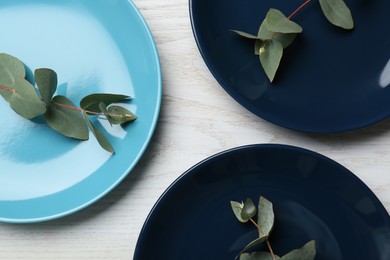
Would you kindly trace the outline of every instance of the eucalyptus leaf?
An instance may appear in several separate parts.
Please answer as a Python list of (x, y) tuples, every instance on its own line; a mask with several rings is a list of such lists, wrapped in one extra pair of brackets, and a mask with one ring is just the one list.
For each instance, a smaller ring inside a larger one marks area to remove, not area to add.
[(245, 220), (248, 219), (248, 220), (254, 216), (255, 214), (256, 216), (256, 207), (252, 200), (249, 198), (247, 198), (244, 203), (242, 209), (241, 214), (241, 218)]
[(281, 257), (281, 259), (286, 260), (314, 260), (316, 255), (316, 244), (314, 240), (312, 240), (307, 243), (301, 248), (297, 249), (291, 251), (285, 255)]
[(268, 40), (273, 39), (280, 42), (284, 48), (288, 47), (295, 39), (297, 37), (298, 33), (285, 33), (271, 32), (267, 27), (267, 23), (265, 19), (260, 26), (258, 32), (258, 37), (263, 40)]
[(114, 153), (114, 150), (107, 138), (104, 135), (98, 128), (94, 126), (92, 122), (90, 120), (87, 113), (84, 110), (83, 112), (84, 118), (95, 137), (102, 148), (111, 153)]
[(277, 70), (279, 66), (283, 53), (283, 47), (281, 43), (274, 39), (270, 40), (264, 41), (263, 45), (262, 45), (260, 53), (259, 52), (260, 61), (265, 72), (271, 82), (272, 82), (275, 76)]
[[(16, 77), (24, 79), (26, 75), (26, 73), (24, 65), (20, 60), (13, 56), (5, 53), (0, 53), (0, 85), (3, 86), (10, 88), (13, 88), (15, 81)], [(2, 90), (4, 91), (0, 91), (0, 93), (4, 98), (4, 99), (8, 101), (11, 95), (11, 92), (6, 90)]]
[(260, 38), (257, 36), (241, 31), (237, 30), (231, 30), (231, 31), (236, 33), (243, 37), (251, 39), (259, 40)]
[(92, 94), (84, 97), (80, 102), (80, 107), (85, 110), (86, 110), (93, 112), (99, 113), (100, 111), (99, 104), (102, 102), (106, 104), (106, 106), (109, 106), (110, 104), (122, 101), (126, 99), (130, 99), (131, 97), (126, 95), (116, 94), (100, 93), (96, 93), (98, 94)]
[(235, 201), (230, 201), (231, 207), (233, 212), (235, 216), (241, 223), (245, 223), (249, 221), (249, 219), (244, 219), (241, 217), (242, 207), (243, 209), (243, 204)]
[(58, 79), (57, 81), (57, 76), (56, 72), (50, 69), (46, 68), (35, 69), (34, 75), (35, 81), (37, 85), (41, 95), (46, 104), (49, 104), (53, 96), (57, 89)]
[(133, 113), (127, 109), (123, 107), (114, 105), (112, 105), (107, 108), (108, 115), (108, 119), (111, 124), (121, 124), (133, 121), (137, 119), (137, 116)]
[(255, 55), (259, 55), (260, 51), (261, 46), (262, 48), (263, 41), (261, 40), (256, 40), (255, 43), (254, 51)]
[(282, 44), (283, 48), (287, 48), (296, 38), (298, 34), (296, 33), (291, 33), (285, 34), (279, 33), (275, 33), (273, 40), (280, 42)]
[(78, 110), (74, 109), (74, 104), (67, 97), (58, 95), (54, 97), (51, 103), (49, 104), (48, 109), (44, 116), (47, 123), (52, 129), (60, 133), (65, 136), (81, 140), (86, 140), (89, 138), (89, 134), (87, 126), (85, 121), (81, 114)]
[[(240, 255), (240, 260), (272, 260), (274, 259), (271, 253), (264, 251), (257, 251), (259, 252), (248, 253), (244, 253)], [(280, 259), (280, 257), (276, 255), (275, 254), (275, 259)]]
[(268, 31), (278, 33), (301, 33), (302, 31), (302, 27), (289, 19), (279, 10), (271, 8), (267, 13), (266, 17), (264, 21), (265, 25), (268, 30)]
[(252, 241), (248, 244), (240, 251), (239, 255), (240, 255), (246, 251), (262, 243), (267, 239), (268, 239), (268, 236), (262, 236), (264, 237), (260, 237)]
[(258, 219), (257, 223), (261, 228), (263, 232), (259, 232), (260, 237), (265, 236), (269, 236), (273, 228), (274, 222), (274, 217), (273, 204), (268, 200), (262, 196), (260, 196), (258, 207)]
[(345, 29), (353, 29), (354, 25), (354, 23), (350, 9), (347, 6), (343, 0), (319, 0), (322, 10), (328, 21), (332, 23), (333, 25), (341, 27)]
[(266, 26), (265, 20), (264, 19), (260, 26), (258, 31), (258, 35), (257, 36), (262, 40), (269, 40), (273, 37), (275, 37), (276, 33), (269, 31), (267, 27)]
[(108, 113), (106, 104), (104, 102), (100, 102), (99, 105), (100, 110), (102, 113), (106, 118), (109, 122), (112, 127), (112, 123), (110, 121), (110, 117)]
[(14, 79), (14, 83), (13, 90), (8, 92), (11, 94), (7, 98), (11, 108), (18, 114), (23, 117), (27, 119), (31, 119), (37, 116), (44, 114), (46, 111), (46, 107), (43, 103), (35, 89), (33, 85), (26, 80), (22, 78), (16, 77)]

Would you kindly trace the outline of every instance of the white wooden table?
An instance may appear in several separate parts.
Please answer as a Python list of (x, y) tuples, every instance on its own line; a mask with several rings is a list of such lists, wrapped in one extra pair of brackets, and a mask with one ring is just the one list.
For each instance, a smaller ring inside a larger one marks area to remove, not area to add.
[(150, 210), (164, 190), (183, 172), (199, 161), (218, 152), (238, 146), (256, 143), (278, 143), (295, 145), (318, 152), (335, 160), (349, 169), (371, 188), (389, 212), (390, 206), (390, 121), (387, 120), (369, 128), (355, 132), (329, 136), (300, 133), (279, 127), (265, 121), (252, 114), (238, 104), (221, 88), (208, 70), (197, 48), (191, 29), (188, 4), (188, 0), (134, 0), (153, 33), (160, 55), (163, 74), (163, 98), (160, 118), (153, 138), (146, 152), (137, 166), (121, 184), (104, 198), (91, 206), (77, 213), (61, 219), (37, 224), (0, 224), (0, 259), (132, 259), (139, 233)]

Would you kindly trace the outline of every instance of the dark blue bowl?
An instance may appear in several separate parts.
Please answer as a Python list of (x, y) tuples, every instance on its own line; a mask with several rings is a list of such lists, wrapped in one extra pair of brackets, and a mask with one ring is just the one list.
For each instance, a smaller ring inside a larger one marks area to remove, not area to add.
[(273, 83), (270, 84), (261, 67), (258, 56), (254, 56), (254, 41), (242, 38), (229, 30), (235, 29), (257, 34), (257, 30), (269, 8), (277, 8), (288, 16), (304, 1), (268, 0), (241, 0), (237, 1), (215, 0), (190, 0), (190, 12), (193, 31), (200, 51), (208, 67), (221, 86), (241, 105), (262, 118), (281, 126), (306, 132), (325, 133), (333, 133), (353, 130), (368, 126), (385, 118), (390, 115), (390, 42), (390, 0), (364, 0), (346, 1), (353, 15), (355, 23), (355, 29), (351, 31), (342, 30), (330, 24), (323, 15), (318, 1), (314, 1), (292, 18), (303, 27), (303, 33), (285, 50), (281, 65)]
[(328, 158), (314, 152), (291, 146), (269, 144), (245, 146), (226, 151), (209, 158), (191, 168), (175, 181), (160, 198), (149, 215), (140, 234), (135, 251), (134, 260), (165, 259), (170, 260), (233, 259), (246, 244), (258, 237), (257, 229), (249, 223), (243, 224), (237, 221), (230, 207), (230, 200), (241, 201), (249, 197), (257, 202), (260, 195), (264, 196), (274, 203), (275, 223), (270, 241), (276, 254), (282, 255), (293, 249), (301, 247), (310, 240), (317, 240), (317, 260), (346, 260), (367, 259), (387, 260), (390, 254), (390, 217), (386, 210), (369, 188), (347, 169)]

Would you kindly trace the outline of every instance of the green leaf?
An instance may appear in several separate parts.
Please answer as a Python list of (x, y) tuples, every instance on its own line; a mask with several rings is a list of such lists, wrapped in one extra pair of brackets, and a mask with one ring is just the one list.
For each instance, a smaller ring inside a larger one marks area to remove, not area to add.
[(69, 99), (64, 96), (60, 96), (55, 96), (49, 106), (47, 111), (44, 116), (47, 123), (52, 129), (60, 133), (65, 136), (81, 140), (86, 140), (89, 138), (89, 134), (87, 126), (85, 121), (79, 110), (71, 109), (76, 107)]
[(343, 0), (320, 0), (320, 5), (324, 14), (330, 23), (331, 22), (333, 25), (341, 27), (345, 29), (352, 29), (354, 26), (352, 15), (349, 8), (347, 6)]
[(242, 207), (243, 209), (243, 204), (235, 201), (230, 201), (231, 207), (233, 211), (234, 214), (238, 220), (242, 223), (246, 223), (249, 219), (244, 219), (241, 217)]
[[(257, 36), (263, 40), (270, 40), (271, 38), (281, 43), (283, 47), (284, 48), (288, 47), (295, 39), (296, 38), (298, 34), (296, 33), (282, 33), (270, 32), (265, 25), (264, 20), (263, 22), (259, 28), (258, 34), (259, 35)], [(255, 54), (258, 55), (258, 53)]]
[(260, 237), (252, 241), (241, 250), (239, 254), (240, 255), (244, 252), (262, 243), (267, 239), (268, 239), (268, 236), (263, 236), (265, 237)]
[(106, 106), (108, 106), (113, 103), (118, 102), (119, 102), (126, 99), (130, 99), (131, 97), (126, 95), (114, 94), (99, 93), (95, 94), (92, 94), (85, 97), (80, 101), (80, 107), (85, 110), (86, 110), (93, 112), (100, 112), (99, 104), (102, 102), (106, 104)]
[(37, 116), (44, 114), (46, 111), (46, 107), (43, 103), (35, 89), (33, 85), (26, 80), (22, 78), (17, 77), (13, 79), (15, 80), (14, 84), (13, 89), (14, 90), (10, 91), (9, 90), (10, 94), (7, 98), (11, 108), (17, 113), (21, 116), (27, 119), (31, 119)]
[(263, 40), (269, 40), (273, 37), (274, 37), (276, 33), (269, 31), (266, 25), (266, 23), (264, 19), (263, 21), (259, 28), (258, 33), (258, 37)]
[(84, 110), (83, 112), (84, 118), (95, 137), (102, 148), (111, 153), (114, 153), (114, 150), (107, 138), (104, 135), (99, 129), (95, 127), (89, 119), (88, 115)]
[(241, 213), (241, 218), (244, 219), (248, 219), (248, 220), (254, 216), (255, 214), (256, 216), (256, 207), (253, 202), (250, 198), (247, 198), (244, 203), (243, 206)]
[(275, 33), (275, 37), (274, 35), (273, 40), (277, 41), (281, 43), (283, 47), (284, 48), (288, 47), (296, 38), (298, 34), (294, 33), (283, 34), (281, 33)]
[(264, 234), (263, 235), (260, 231), (259, 233), (260, 237), (265, 236), (269, 236), (272, 230), (274, 223), (274, 215), (273, 206), (271, 202), (265, 198), (261, 196), (260, 197), (258, 207), (258, 224), (261, 228)]
[(41, 95), (46, 104), (49, 104), (57, 88), (57, 76), (56, 72), (50, 69), (45, 68), (35, 69), (34, 75), (35, 81), (37, 85)]
[(282, 12), (276, 9), (271, 8), (268, 12), (264, 21), (265, 23), (266, 28), (271, 32), (284, 33), (301, 33), (302, 31), (302, 27), (296, 23), (287, 18)]
[(259, 37), (245, 32), (237, 30), (231, 30), (231, 31), (236, 33), (243, 37), (251, 39), (259, 39)]
[[(2, 53), (0, 53), (0, 85), (3, 86), (10, 88), (13, 88), (15, 81), (17, 77), (24, 79), (26, 75), (24, 64), (18, 59), (15, 57), (8, 54)], [(8, 101), (12, 93), (10, 91), (2, 90), (0, 93), (4, 98)]]
[(114, 105), (110, 105), (107, 110), (108, 114), (108, 119), (111, 124), (122, 124), (124, 123), (133, 121), (137, 119), (137, 116), (133, 113), (127, 109), (123, 107)]
[(265, 72), (271, 82), (272, 82), (275, 76), (277, 70), (279, 66), (283, 53), (283, 47), (281, 43), (276, 40), (268, 40), (263, 43), (263, 44), (260, 50), (259, 57), (260, 57), (260, 61)]
[(302, 247), (303, 248), (293, 250), (281, 257), (281, 259), (286, 260), (314, 260), (314, 259), (316, 255), (316, 244), (314, 240), (311, 240)]
[(106, 104), (102, 102), (99, 103), (99, 108), (102, 113), (106, 118), (109, 122), (112, 127), (112, 123), (110, 121), (110, 117), (108, 113)]
[[(272, 254), (268, 252), (264, 251), (257, 251), (259, 252), (255, 252), (248, 254), (250, 253), (245, 253), (241, 254), (240, 259), (241, 260), (273, 260)], [(280, 257), (276, 255), (275, 254), (275, 259), (280, 259)]]
[(260, 51), (261, 46), (262, 48), (263, 41), (261, 40), (256, 40), (255, 43), (254, 51), (255, 55), (259, 55)]

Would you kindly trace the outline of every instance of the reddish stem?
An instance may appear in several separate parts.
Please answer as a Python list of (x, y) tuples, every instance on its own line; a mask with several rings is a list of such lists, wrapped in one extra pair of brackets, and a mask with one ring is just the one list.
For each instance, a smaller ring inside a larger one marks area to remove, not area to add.
[(11, 88), (4, 86), (0, 85), (0, 89), (3, 89), (7, 91), (14, 92), (16, 91), (12, 88)]
[(102, 113), (90, 111), (82, 109), (77, 107), (66, 105), (61, 103), (55, 102), (52, 101), (51, 103), (55, 105), (69, 109), (70, 109), (81, 112), (85, 111), (86, 112), (89, 114), (99, 115)]
[[(75, 110), (81, 112), (85, 111), (86, 112), (90, 114), (98, 115), (102, 114), (101, 113), (85, 110), (82, 109), (77, 107), (66, 105), (61, 103), (55, 102), (52, 101), (51, 103), (55, 105), (70, 109)], [(16, 91), (12, 88), (0, 85), (0, 89), (3, 89), (10, 92), (14, 92)]]
[[(273, 260), (276, 260), (276, 257), (273, 251), (269, 241), (267, 240), (269, 239), (266, 239), (266, 243), (268, 248)], [(251, 218), (250, 217), (250, 221), (256, 226), (260, 233), (264, 236), (265, 234), (261, 227)]]
[(84, 111), (80, 108), (79, 108), (72, 106), (66, 105), (61, 103), (55, 102), (52, 101), (51, 103), (58, 106), (74, 110), (81, 112)]
[(264, 237), (265, 233), (259, 225), (251, 218), (250, 217), (250, 221), (256, 226), (260, 233), (261, 233)]
[[(286, 18), (290, 19), (288, 20), (291, 20), (291, 18), (305, 6), (313, 0), (308, 0), (306, 1), (302, 4)], [(272, 39), (274, 37), (275, 33), (276, 32), (273, 32), (270, 38)]]
[[(81, 112), (85, 111), (86, 113), (94, 115), (102, 115), (102, 113), (96, 112), (91, 111), (83, 109), (77, 107), (71, 106), (56, 102), (52, 101), (51, 104), (69, 109), (70, 109)], [(3, 89), (10, 92), (14, 92), (16, 91), (12, 88), (0, 85), (0, 89)], [(43, 102), (44, 102), (43, 98), (42, 101)]]
[(286, 18), (290, 19), (305, 6), (313, 0), (308, 0), (306, 1), (293, 12)]

